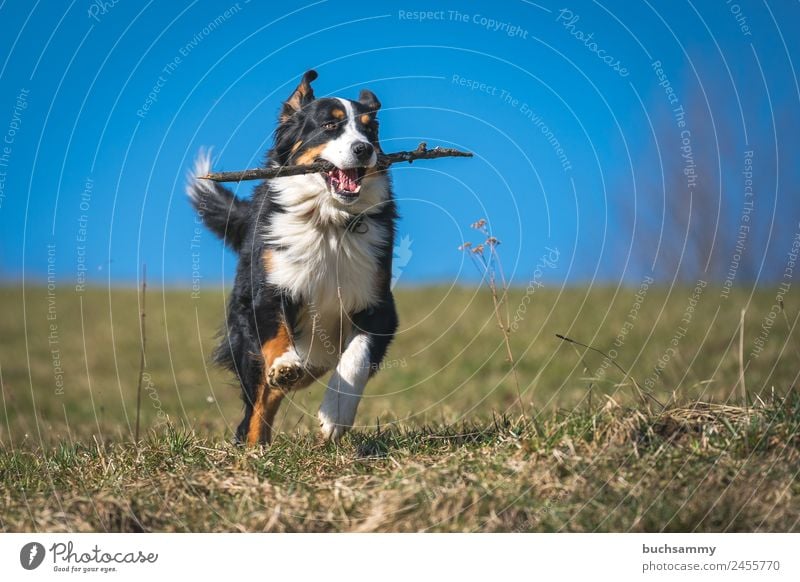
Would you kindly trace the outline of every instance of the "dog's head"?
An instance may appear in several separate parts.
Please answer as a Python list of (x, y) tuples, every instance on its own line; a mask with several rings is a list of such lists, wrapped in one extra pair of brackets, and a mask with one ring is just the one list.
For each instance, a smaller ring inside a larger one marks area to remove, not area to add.
[(373, 93), (367, 90), (362, 90), (357, 101), (338, 98), (315, 98), (311, 84), (317, 77), (317, 73), (311, 69), (305, 73), (300, 83), (282, 106), (274, 147), (270, 155), (271, 162), (281, 165), (300, 165), (322, 160), (336, 166), (332, 171), (314, 175), (315, 183), (324, 194), (329, 194), (338, 204), (348, 206), (358, 201), (372, 179), (376, 178), (377, 155), (380, 151), (377, 114), (381, 104)]

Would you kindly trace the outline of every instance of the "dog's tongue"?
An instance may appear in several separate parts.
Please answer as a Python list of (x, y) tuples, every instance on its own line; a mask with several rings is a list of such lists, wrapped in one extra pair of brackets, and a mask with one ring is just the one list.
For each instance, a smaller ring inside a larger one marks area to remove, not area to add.
[(352, 169), (344, 169), (334, 168), (329, 174), (334, 185), (339, 191), (352, 192), (356, 192), (359, 186), (358, 181), (358, 170), (354, 168)]

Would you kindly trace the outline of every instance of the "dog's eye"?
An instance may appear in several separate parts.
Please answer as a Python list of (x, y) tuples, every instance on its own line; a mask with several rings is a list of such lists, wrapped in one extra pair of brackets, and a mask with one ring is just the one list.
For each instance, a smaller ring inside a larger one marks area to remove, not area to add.
[(335, 122), (327, 122), (322, 124), (322, 129), (326, 131), (331, 131), (335, 129), (336, 129), (337, 125)]

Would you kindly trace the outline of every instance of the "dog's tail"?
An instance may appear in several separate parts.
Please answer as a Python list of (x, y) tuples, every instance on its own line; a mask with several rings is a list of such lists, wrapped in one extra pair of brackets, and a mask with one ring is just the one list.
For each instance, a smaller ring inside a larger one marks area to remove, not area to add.
[(201, 178), (211, 172), (211, 154), (210, 150), (201, 149), (195, 161), (195, 166), (188, 176), (186, 190), (190, 200), (206, 227), (219, 237), (233, 250), (238, 251), (241, 247), (247, 234), (251, 205), (250, 201), (238, 199), (233, 192), (213, 180)]

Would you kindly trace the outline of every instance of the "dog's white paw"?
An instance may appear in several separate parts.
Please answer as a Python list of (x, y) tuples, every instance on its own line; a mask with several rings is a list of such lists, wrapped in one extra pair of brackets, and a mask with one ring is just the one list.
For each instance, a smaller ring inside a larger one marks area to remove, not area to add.
[(320, 411), (318, 415), (320, 422), (320, 431), (324, 439), (328, 441), (337, 442), (349, 431), (352, 426), (352, 424), (348, 426), (338, 424), (335, 420), (328, 417)]
[(348, 394), (329, 387), (326, 393), (318, 414), (322, 436), (328, 441), (338, 441), (352, 428), (360, 399), (360, 395)]
[(353, 425), (358, 406), (369, 376), (370, 349), (369, 344), (369, 338), (365, 335), (359, 335), (349, 343), (336, 369), (330, 379), (319, 413), (320, 426), (323, 436), (328, 440), (338, 441)]

